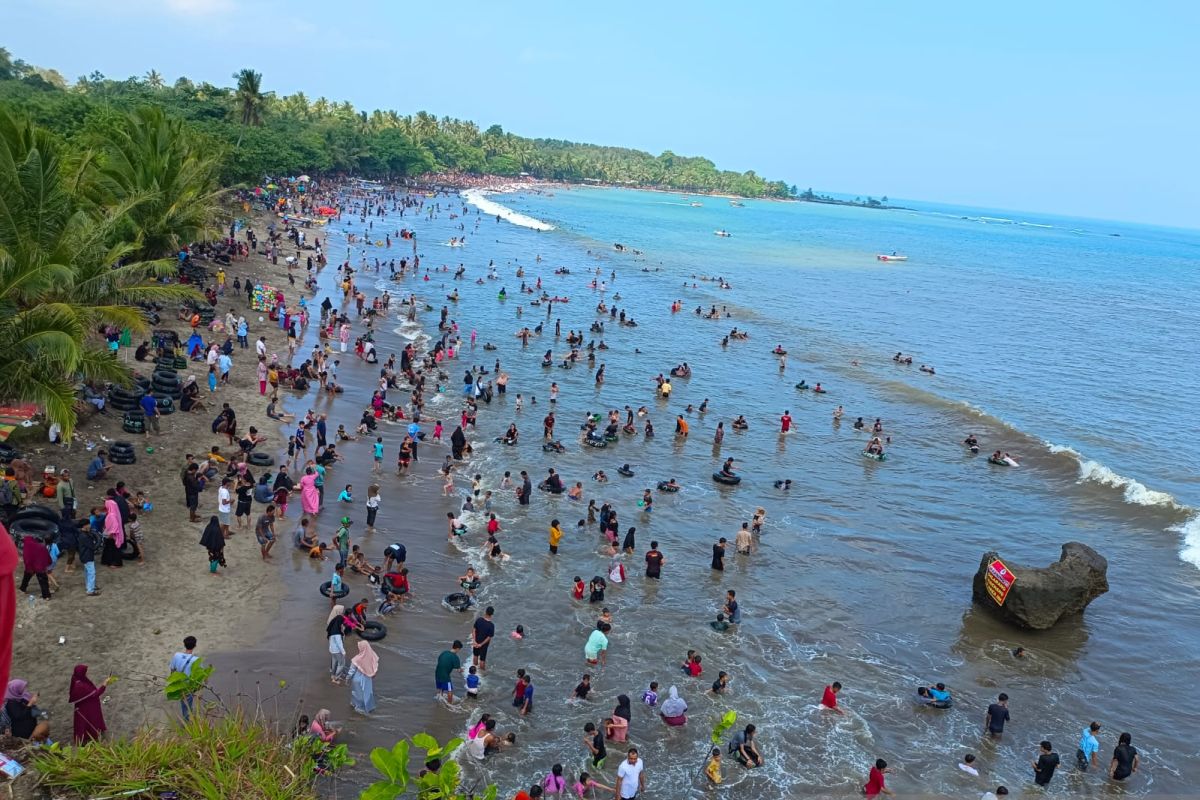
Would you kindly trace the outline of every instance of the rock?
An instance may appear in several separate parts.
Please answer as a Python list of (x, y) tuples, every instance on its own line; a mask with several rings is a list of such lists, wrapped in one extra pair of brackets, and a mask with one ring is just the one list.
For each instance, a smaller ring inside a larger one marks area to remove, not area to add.
[[(1038, 567), (1002, 562), (1007, 569), (1007, 575), (998, 570), (989, 575), (992, 563), (1001, 559), (996, 551), (984, 554), (973, 582), (974, 601), (1006, 621), (1024, 628), (1041, 630), (1051, 628), (1063, 617), (1082, 612), (1091, 601), (1108, 591), (1106, 559), (1088, 546), (1077, 542), (1063, 544), (1060, 559), (1047, 567)], [(1001, 590), (1006, 582), (1010, 584), (1002, 605), (989, 593), (989, 582), (992, 588)]]

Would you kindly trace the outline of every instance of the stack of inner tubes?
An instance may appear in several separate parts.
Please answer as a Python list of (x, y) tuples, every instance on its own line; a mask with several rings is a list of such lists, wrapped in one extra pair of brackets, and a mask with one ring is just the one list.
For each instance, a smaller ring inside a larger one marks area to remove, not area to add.
[(136, 463), (137, 458), (135, 453), (133, 444), (127, 441), (115, 441), (108, 446), (109, 461), (114, 464), (127, 465)]

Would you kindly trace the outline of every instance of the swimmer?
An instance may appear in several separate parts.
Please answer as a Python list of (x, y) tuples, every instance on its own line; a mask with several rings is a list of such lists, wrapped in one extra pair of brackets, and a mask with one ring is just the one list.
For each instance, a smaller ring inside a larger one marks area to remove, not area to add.
[(592, 476), (592, 480), (603, 483), (608, 481), (608, 477), (603, 470), (599, 470)]

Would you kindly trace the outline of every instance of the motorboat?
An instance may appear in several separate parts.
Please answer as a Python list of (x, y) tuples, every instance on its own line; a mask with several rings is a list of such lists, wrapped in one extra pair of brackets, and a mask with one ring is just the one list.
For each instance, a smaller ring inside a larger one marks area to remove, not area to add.
[(730, 237), (733, 235), (724, 229), (714, 230), (714, 235), (721, 237)]
[(883, 262), (902, 262), (908, 260), (908, 256), (900, 255), (894, 253), (892, 254), (880, 254), (876, 256), (877, 260)]

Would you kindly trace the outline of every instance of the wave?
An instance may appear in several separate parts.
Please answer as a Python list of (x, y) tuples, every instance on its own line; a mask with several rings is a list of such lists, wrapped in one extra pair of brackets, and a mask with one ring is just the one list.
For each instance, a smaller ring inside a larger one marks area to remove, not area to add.
[(1168, 527), (1167, 531), (1182, 534), (1183, 540), (1179, 554), (1181, 560), (1200, 569), (1200, 511), (1179, 501), (1169, 493), (1149, 488), (1135, 479), (1120, 475), (1102, 463), (1085, 457), (1072, 448), (1047, 442), (1050, 453), (1066, 455), (1078, 464), (1078, 484), (1093, 483), (1119, 490), (1125, 502), (1137, 506), (1162, 509), (1177, 515), (1184, 515), (1186, 519)]
[(556, 229), (553, 225), (520, 213), (487, 198), (485, 190), (470, 189), (461, 193), (462, 198), (485, 214), (499, 217), (515, 225), (541, 231), (548, 231)]

